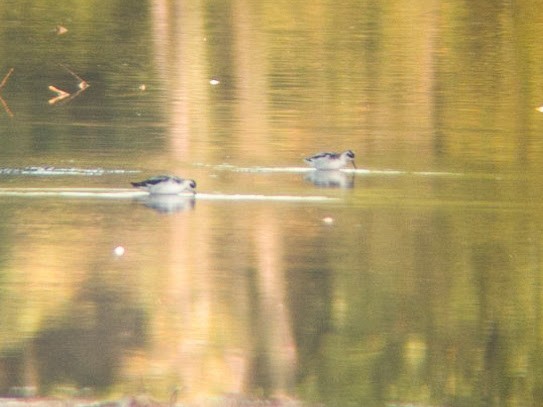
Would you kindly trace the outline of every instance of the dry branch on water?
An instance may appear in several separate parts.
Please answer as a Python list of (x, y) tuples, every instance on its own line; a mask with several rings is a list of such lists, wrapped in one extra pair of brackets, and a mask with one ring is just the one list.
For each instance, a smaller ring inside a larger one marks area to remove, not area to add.
[(0, 89), (2, 89), (5, 85), (7, 81), (11, 75), (14, 70), (14, 68), (10, 68), (10, 69), (6, 75), (4, 77), (0, 83)]
[(57, 25), (55, 31), (57, 35), (62, 35), (68, 32), (68, 29), (65, 27), (61, 25)]
[[(9, 78), (14, 70), (14, 68), (10, 68), (10, 69), (4, 77), (0, 83), (0, 91), (3, 89)], [(14, 115), (10, 109), (7, 103), (2, 97), (0, 94), (0, 102), (4, 108), (4, 109), (8, 115), (8, 116), (13, 117)]]
[(66, 102), (75, 98), (84, 91), (90, 86), (87, 81), (86, 81), (65, 65), (61, 64), (59, 65), (66, 70), (74, 77), (78, 80), (78, 86), (79, 90), (73, 94), (71, 94), (52, 85), (49, 85), (49, 89), (57, 94), (57, 96), (52, 98), (48, 100), (48, 103), (52, 105), (64, 100)]
[(67, 71), (79, 81), (78, 85), (79, 89), (84, 90), (90, 86), (86, 81), (70, 69), (66, 66), (62, 64), (60, 66), (67, 70)]
[(49, 105), (50, 104), (54, 104), (70, 96), (70, 93), (64, 91), (51, 85), (47, 88), (58, 95), (57, 96), (48, 100)]

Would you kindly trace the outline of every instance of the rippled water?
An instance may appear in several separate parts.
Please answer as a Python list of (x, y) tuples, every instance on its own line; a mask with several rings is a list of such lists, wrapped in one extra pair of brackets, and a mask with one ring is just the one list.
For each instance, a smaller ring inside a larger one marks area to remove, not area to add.
[[(0, 404), (13, 397), (62, 399), (119, 400), (144, 395), (166, 405), (175, 394), (178, 405), (229, 405), (273, 399), (283, 405), (383, 406), (537, 405), (543, 378), (540, 373), (542, 342), (540, 338), (542, 197), (541, 82), (540, 12), (529, 5), (439, 3), (283, 2), (127, 2), (25, 3), (9, 0), (0, 3), (0, 104), (0, 243)], [(174, 174), (198, 181), (196, 195), (152, 196), (131, 187), (130, 182), (160, 174)], [(355, 151), (357, 170), (316, 171), (304, 165), (303, 158), (321, 151), (349, 150)]]

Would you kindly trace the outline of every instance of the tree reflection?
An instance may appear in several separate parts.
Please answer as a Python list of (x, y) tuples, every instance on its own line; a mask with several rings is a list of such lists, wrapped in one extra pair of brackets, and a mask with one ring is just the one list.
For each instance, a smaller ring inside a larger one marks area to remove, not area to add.
[(95, 276), (85, 283), (66, 314), (48, 322), (48, 326), (36, 335), (33, 345), (41, 391), (46, 393), (56, 386), (66, 383), (72, 383), (76, 389), (90, 387), (96, 390), (104, 390), (116, 382), (128, 350), (142, 348), (146, 342), (147, 332), (146, 316), (142, 309), (135, 306), (126, 293), (109, 285), (99, 277)]

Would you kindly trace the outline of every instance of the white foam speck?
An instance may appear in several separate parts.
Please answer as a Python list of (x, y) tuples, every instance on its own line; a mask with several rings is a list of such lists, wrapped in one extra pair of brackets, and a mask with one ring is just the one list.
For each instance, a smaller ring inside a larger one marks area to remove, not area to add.
[(332, 225), (334, 223), (334, 219), (332, 217), (328, 216), (322, 219), (322, 220), (324, 224), (328, 225)]

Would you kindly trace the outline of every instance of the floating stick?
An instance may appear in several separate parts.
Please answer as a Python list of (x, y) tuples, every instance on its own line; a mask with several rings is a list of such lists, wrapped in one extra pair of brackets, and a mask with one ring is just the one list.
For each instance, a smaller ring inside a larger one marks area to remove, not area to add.
[(90, 85), (82, 78), (65, 65), (61, 64), (60, 65), (60, 66), (67, 70), (67, 71), (79, 81), (78, 87), (82, 90), (83, 90), (89, 87)]
[(60, 101), (69, 97), (70, 93), (64, 91), (51, 85), (47, 88), (58, 95), (57, 96), (48, 100), (49, 105), (50, 104), (54, 104)]
[[(7, 103), (2, 97), (0, 94), (0, 102), (4, 108), (4, 109), (8, 115), (8, 116), (13, 117), (14, 115)], [(9, 78), (14, 70), (14, 68), (10, 68), (10, 69), (4, 77), (0, 83), (0, 91), (5, 86)]]
[(52, 105), (62, 101), (67, 102), (73, 99), (88, 88), (90, 86), (87, 81), (86, 81), (69, 68), (62, 64), (58, 64), (63, 68), (75, 78), (78, 80), (78, 86), (79, 90), (75, 93), (71, 94), (60, 89), (52, 85), (49, 86), (49, 89), (57, 94), (57, 96), (48, 100), (48, 103)]
[(14, 68), (10, 68), (10, 69), (6, 75), (4, 77), (0, 83), (0, 89), (2, 89), (5, 85), (8, 79), (11, 75), (14, 70)]
[(0, 96), (0, 103), (3, 105), (4, 109), (8, 115), (8, 116), (13, 117), (14, 115), (10, 109), (6, 101)]

